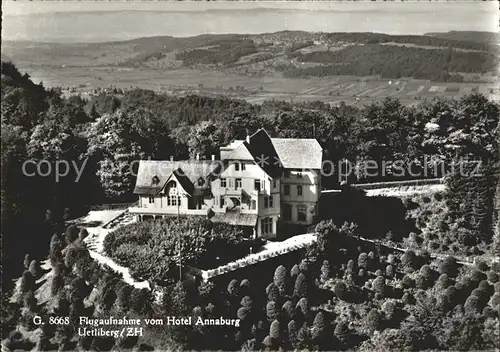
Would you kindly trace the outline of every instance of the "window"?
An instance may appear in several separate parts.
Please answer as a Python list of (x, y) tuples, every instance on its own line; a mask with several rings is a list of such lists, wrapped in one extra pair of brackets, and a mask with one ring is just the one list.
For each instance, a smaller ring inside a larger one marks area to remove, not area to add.
[(251, 203), (251, 209), (254, 210), (256, 209), (256, 200), (253, 200), (252, 198)]
[(155, 201), (154, 196), (149, 196), (149, 204), (154, 204)]
[(274, 206), (273, 201), (273, 196), (270, 196), (269, 199), (269, 207), (272, 208), (273, 208), (273, 204)]
[(277, 184), (277, 180), (275, 179), (273, 179), (273, 188), (276, 188)]
[(302, 185), (297, 185), (297, 195), (302, 196), (303, 192), (303, 190)]
[(286, 195), (290, 195), (290, 185), (284, 185), (284, 194)]
[(258, 191), (262, 190), (261, 189), (260, 185), (261, 186), (260, 180), (256, 179), (254, 182), (254, 189)]
[(292, 208), (290, 204), (283, 204), (283, 216), (284, 220), (288, 221), (292, 219)]
[(306, 206), (302, 204), (299, 204), (297, 208), (297, 215), (298, 221), (307, 221), (306, 212)]
[(176, 188), (177, 185), (175, 181), (173, 180), (172, 180), (168, 182), (167, 187), (168, 188)]
[(268, 208), (269, 204), (269, 199), (268, 197), (264, 197), (264, 208)]
[(242, 179), (236, 179), (236, 189), (241, 188), (242, 188)]
[(297, 172), (296, 176), (297, 174), (297, 178), (302, 178), (302, 172)]
[(272, 233), (272, 225), (273, 223), (272, 218), (263, 218), (261, 221), (261, 232), (264, 234)]
[(235, 171), (239, 171), (240, 169), (240, 164), (239, 163), (235, 163), (235, 165), (234, 163)]
[(229, 187), (227, 188), (233, 189), (234, 187), (234, 179), (230, 178), (228, 180), (228, 185)]
[(220, 201), (219, 205), (220, 203), (220, 208), (223, 208), (224, 206), (224, 196), (220, 196)]
[(160, 181), (160, 178), (159, 180), (158, 176), (155, 175), (152, 179), (152, 183), (153, 185), (157, 185)]
[(220, 186), (224, 188), (226, 188), (227, 187), (227, 183), (226, 178), (221, 178), (220, 181)]
[[(170, 206), (175, 206), (179, 205), (180, 207), (180, 200), (178, 197), (177, 195), (170, 195), (167, 199), (167, 205)], [(178, 203), (178, 198), (179, 200), (179, 202)]]
[(262, 180), (261, 183), (261, 189), (264, 190), (265, 190), (265, 180)]
[(243, 162), (241, 165), (241, 170), (244, 171), (246, 170), (246, 166)]

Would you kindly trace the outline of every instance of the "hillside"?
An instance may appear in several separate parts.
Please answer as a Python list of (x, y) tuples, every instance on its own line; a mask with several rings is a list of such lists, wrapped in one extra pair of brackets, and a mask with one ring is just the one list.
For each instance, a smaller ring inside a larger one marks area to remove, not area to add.
[(448, 32), (425, 33), (425, 36), (430, 36), (447, 40), (456, 40), (472, 42), (481, 43), (492, 44), (496, 44), (499, 42), (500, 36), (498, 33), (491, 32), (469, 31), (450, 31)]
[[(247, 75), (269, 76), (278, 73), (295, 77), (348, 75), (359, 76), (381, 75), (385, 78), (397, 78), (401, 76), (442, 81), (460, 82), (468, 78), (460, 73), (489, 74), (496, 69), (498, 55), (496, 47), (485, 41), (472, 40), (472, 35), (466, 31), (463, 39), (451, 31), (448, 38), (437, 37), (436, 34), (423, 36), (413, 35), (391, 35), (376, 33), (318, 33), (294, 31), (283, 31), (254, 35), (225, 34), (221, 35), (205, 35), (183, 38), (164, 36), (134, 39), (128, 41), (85, 44), (15, 42), (3, 41), (1, 51), (17, 65), (24, 68), (39, 67), (107, 67), (167, 69), (178, 69), (184, 67)], [(379, 72), (371, 68), (374, 63), (383, 62), (392, 69)], [(473, 62), (477, 65), (464, 67), (463, 62)], [(355, 55), (357, 63), (346, 65)], [(416, 57), (420, 60), (410, 60)]]

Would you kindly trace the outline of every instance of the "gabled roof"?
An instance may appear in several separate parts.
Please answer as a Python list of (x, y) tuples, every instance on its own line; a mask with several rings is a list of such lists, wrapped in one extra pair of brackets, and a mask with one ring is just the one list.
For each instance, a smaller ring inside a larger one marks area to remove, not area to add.
[(247, 147), (247, 143), (241, 143), (230, 153), (225, 157), (225, 160), (247, 160), (254, 161), (254, 158)]
[(322, 169), (322, 157), (323, 151), (316, 139), (303, 139), (281, 138), (271, 138), (272, 143), (284, 168), (295, 169)]
[[(212, 174), (217, 172), (221, 165), (208, 160), (167, 161), (140, 160), (139, 165), (136, 184), (134, 191), (135, 194), (156, 194), (162, 189), (173, 173), (174, 173), (184, 189), (192, 194), (196, 188), (207, 188), (209, 184), (209, 179)], [(153, 181), (154, 176), (158, 176), (159, 182), (155, 183)], [(199, 178), (203, 180), (203, 185), (199, 187), (198, 182)]]
[(269, 176), (274, 177), (272, 178), (281, 176), (282, 169), (278, 155), (274, 147), (270, 137), (264, 129), (260, 129), (249, 138), (250, 143), (244, 143), (252, 155), (255, 161)]

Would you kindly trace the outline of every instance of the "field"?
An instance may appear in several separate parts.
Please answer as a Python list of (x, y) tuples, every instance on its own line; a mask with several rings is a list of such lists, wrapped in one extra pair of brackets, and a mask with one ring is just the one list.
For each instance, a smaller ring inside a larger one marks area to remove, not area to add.
[(45, 66), (25, 68), (20, 67), (21, 71), (26, 70), (35, 82), (42, 82), (47, 87), (64, 87), (66, 93), (70, 91), (74, 93), (90, 94), (99, 87), (103, 89), (112, 86), (124, 89), (137, 87), (181, 95), (199, 93), (210, 95), (222, 94), (244, 99), (250, 102), (260, 104), (265, 100), (306, 101), (320, 101), (333, 104), (341, 102), (367, 104), (388, 96), (397, 97), (405, 104), (409, 105), (437, 97), (458, 97), (476, 91), (492, 97), (498, 94), (498, 85), (491, 83), (432, 83), (428, 80), (405, 79), (395, 80), (380, 79), (375, 77), (336, 76), (332, 77), (296, 78), (284, 78), (277, 74), (266, 76), (254, 76), (231, 74), (222, 72), (184, 68), (173, 70), (162, 70), (150, 68), (124, 68), (104, 66), (92, 67), (58, 67)]

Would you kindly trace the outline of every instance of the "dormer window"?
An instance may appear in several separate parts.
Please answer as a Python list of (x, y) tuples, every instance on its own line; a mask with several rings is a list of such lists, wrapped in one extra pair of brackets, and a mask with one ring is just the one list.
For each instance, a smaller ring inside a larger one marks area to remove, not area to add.
[(203, 186), (205, 184), (205, 180), (201, 177), (200, 177), (197, 182), (198, 184), (198, 186)]
[(239, 171), (240, 169), (240, 164), (239, 163), (235, 163), (235, 165), (234, 163), (235, 171)]
[(156, 176), (153, 176), (152, 180), (152, 184), (155, 185), (159, 184), (160, 180), (158, 176), (154, 175)]
[(176, 188), (177, 185), (175, 181), (171, 180), (173, 181), (171, 181), (167, 184), (167, 188)]

